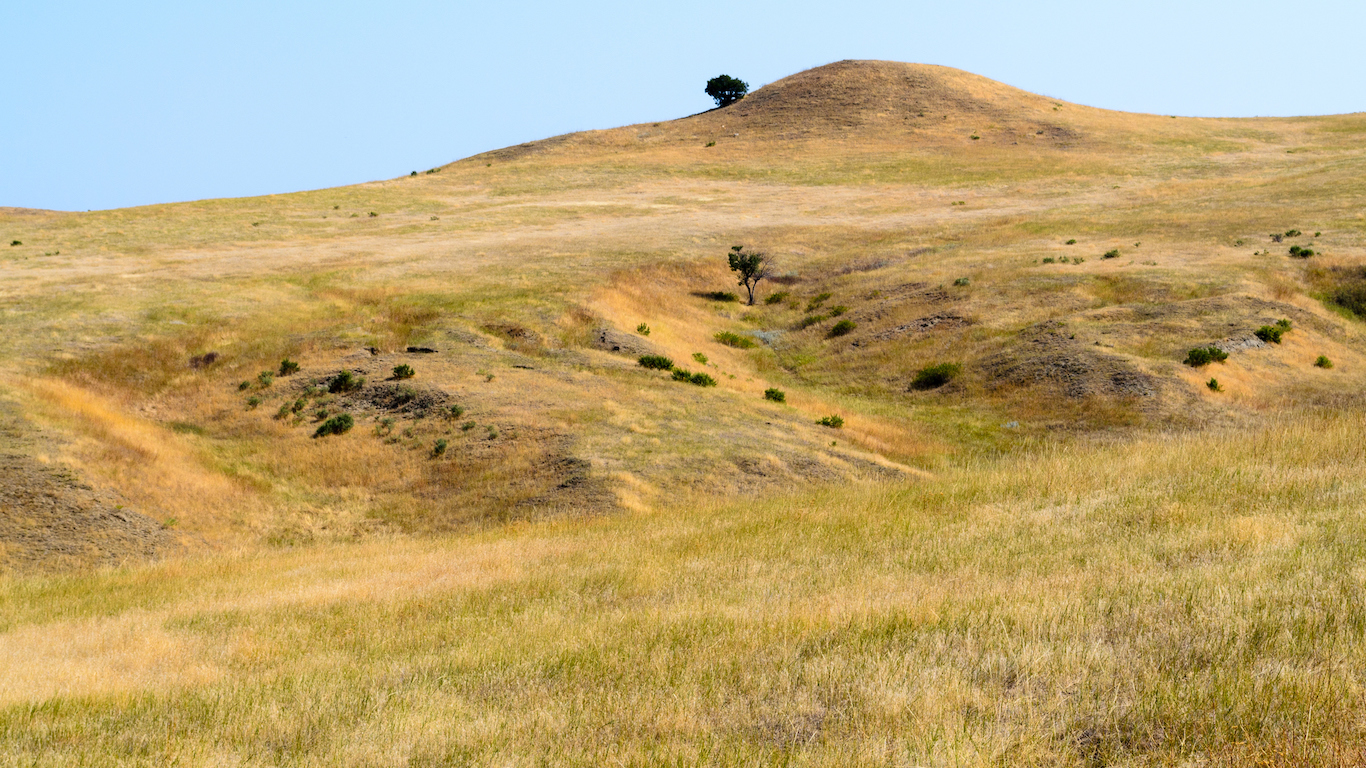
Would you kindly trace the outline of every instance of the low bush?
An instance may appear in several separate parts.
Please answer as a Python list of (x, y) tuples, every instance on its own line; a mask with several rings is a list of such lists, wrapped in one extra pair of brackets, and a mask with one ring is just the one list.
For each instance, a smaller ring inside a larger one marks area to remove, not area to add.
[(1052, 264), (1056, 263), (1056, 259), (1052, 257), (1046, 257), (1042, 259), (1042, 264)]
[(690, 384), (707, 387), (717, 386), (717, 382), (709, 375), (705, 373), (699, 372), (691, 375), (688, 380)]
[(22, 242), (18, 240), (12, 240), (10, 244), (11, 247), (17, 246), (21, 246)]
[(278, 420), (282, 420), (291, 415), (290, 403), (283, 403), (277, 411), (275, 418)]
[(1078, 265), (1084, 262), (1086, 260), (1082, 257), (1072, 257), (1071, 264)]
[(674, 366), (673, 362), (670, 358), (660, 355), (643, 355), (638, 360), (638, 364), (645, 368), (655, 370), (671, 370)]
[(911, 384), (912, 388), (919, 390), (926, 390), (938, 388), (946, 384), (959, 375), (962, 369), (959, 365), (951, 363), (939, 363), (922, 368), (913, 379)]
[(363, 377), (357, 376), (350, 371), (344, 370), (339, 373), (331, 379), (328, 385), (328, 392), (335, 394), (352, 392), (359, 390), (364, 386), (365, 380)]
[(820, 307), (824, 302), (832, 297), (832, 294), (828, 292), (824, 292), (810, 299), (806, 308), (805, 312), (811, 312)]
[(813, 325), (816, 325), (830, 318), (828, 315), (821, 314), (819, 315), (809, 315), (798, 321), (797, 326), (798, 330), (803, 330)]
[(858, 325), (852, 320), (845, 319), (838, 322), (832, 327), (828, 333), (828, 337), (833, 338), (846, 335), (854, 330)]
[(1121, 254), (1118, 249), (1113, 249), (1106, 252), (1102, 255), (1102, 259), (1109, 259), (1118, 258)]
[(830, 317), (837, 317), (846, 314), (849, 310), (848, 306), (839, 305), (829, 309), (827, 312)]
[(246, 399), (246, 405), (248, 409), (254, 409), (259, 406), (262, 402), (261, 398), (257, 396), (252, 396)]
[(241, 391), (249, 389), (251, 386), (251, 382), (243, 380), (238, 386), (238, 390)]
[(1223, 391), (1221, 386), (1217, 380), (1217, 379), (1212, 377), (1206, 384), (1207, 388), (1214, 392), (1219, 392)]
[(384, 437), (391, 434), (395, 423), (395, 419), (391, 417), (385, 417), (380, 419), (374, 430), (376, 436)]
[(465, 421), (461, 426), (461, 430), (465, 432), (472, 430), (477, 426), (476, 422), (472, 421)]
[(1276, 321), (1276, 326), (1284, 331), (1289, 331), (1293, 325), (1291, 320), (1283, 318)]
[(283, 377), (291, 375), (298, 372), (300, 369), (300, 364), (287, 358), (286, 358), (281, 361), (279, 369), (279, 376)]
[(757, 345), (752, 339), (727, 331), (723, 331), (715, 334), (714, 339), (720, 343), (734, 348), (745, 349), (753, 348)]
[(724, 291), (714, 291), (698, 294), (703, 298), (714, 301), (723, 302), (735, 302), (740, 301), (736, 293)]
[(672, 371), (672, 379), (676, 381), (686, 382), (691, 379), (691, 372), (681, 368), (674, 368)]
[(1314, 366), (1325, 369), (1329, 369), (1333, 368), (1333, 364), (1331, 360), (1325, 356), (1319, 355), (1315, 361)]
[(957, 287), (962, 287), (970, 285), (971, 281), (968, 277), (961, 277), (954, 280), (953, 285)]
[(1291, 229), (1284, 233), (1286, 237), (1297, 237), (1302, 234), (1299, 230), (1295, 229)]
[(1262, 326), (1254, 332), (1256, 337), (1264, 342), (1270, 343), (1281, 344), (1284, 329), (1278, 326)]
[(1077, 239), (1070, 239), (1066, 241), (1067, 246), (1068, 245), (1072, 245), (1077, 243)]
[(704, 365), (708, 363), (708, 357), (704, 354), (700, 352), (696, 352), (692, 354), (692, 358), (694, 361)]
[(822, 426), (839, 429), (844, 425), (844, 421), (842, 417), (838, 415), (832, 415), (820, 418), (815, 423)]
[(770, 305), (782, 303), (784, 301), (790, 296), (790, 292), (786, 291), (780, 291), (771, 294), (765, 298), (765, 304)]
[(769, 388), (765, 390), (764, 395), (765, 399), (768, 400), (781, 403), (785, 402), (785, 392), (776, 388)]
[(1212, 362), (1222, 362), (1227, 359), (1228, 353), (1214, 346), (1200, 348), (1192, 348), (1183, 362), (1187, 365), (1193, 367), (1202, 367)]
[(352, 429), (354, 425), (354, 418), (348, 414), (340, 414), (327, 419), (321, 424), (314, 433), (314, 437), (324, 437), (330, 435), (340, 435)]
[(434, 458), (438, 458), (446, 452), (448, 445), (447, 439), (437, 439), (434, 444), (430, 455)]
[(1308, 258), (1315, 255), (1313, 250), (1308, 248), (1303, 248), (1299, 246), (1292, 246), (1289, 250), (1289, 255), (1293, 258)]
[(401, 364), (392, 368), (393, 378), (401, 380), (414, 377), (415, 371), (409, 364)]
[(637, 333), (643, 336), (650, 336), (650, 328), (647, 324), (642, 322), (636, 328)]
[(270, 371), (263, 371), (258, 374), (257, 380), (263, 388), (270, 387), (274, 379), (274, 373)]
[(449, 407), (447, 412), (452, 419), (457, 419), (464, 415), (466, 409), (459, 405), (453, 405)]

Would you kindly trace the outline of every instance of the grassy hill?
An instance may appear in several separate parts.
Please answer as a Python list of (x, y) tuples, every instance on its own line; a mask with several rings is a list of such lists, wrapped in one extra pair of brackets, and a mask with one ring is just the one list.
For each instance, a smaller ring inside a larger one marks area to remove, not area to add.
[[(729, 107), (673, 121), (573, 134), (499, 150), (392, 180), (315, 192), (82, 213), (0, 209), (0, 268), (0, 453), (7, 479), (0, 523), (0, 726), (3, 760), (278, 764), (623, 763), (1078, 764), (1360, 764), (1361, 712), (1360, 449), (1366, 298), (1366, 115), (1227, 120), (1117, 113), (1044, 98), (949, 68), (882, 62), (840, 62), (781, 79)], [(734, 244), (769, 254), (775, 268), (753, 307), (742, 304), (724, 256)], [(640, 354), (659, 354), (717, 384), (698, 387), (636, 364)], [(1187, 366), (1189, 350), (1216, 346), (1227, 360)], [(919, 372), (936, 365), (954, 374), (932, 387)], [(340, 416), (354, 424), (345, 434), (317, 435)]]

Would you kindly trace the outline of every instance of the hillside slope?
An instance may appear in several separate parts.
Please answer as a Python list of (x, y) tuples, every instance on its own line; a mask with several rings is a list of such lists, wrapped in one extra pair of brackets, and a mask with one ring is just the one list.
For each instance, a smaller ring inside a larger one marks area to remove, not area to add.
[[(883, 62), (841, 62), (787, 77), (724, 109), (655, 124), (573, 134), (480, 155), (409, 177), (333, 190), (89, 213), (0, 211), (0, 269), (0, 387), (23, 409), (26, 436), (5, 449), (35, 461), (39, 430), (55, 436), (44, 455), (161, 531), (126, 554), (465, 530), (510, 521), (648, 510), (692, 492), (747, 496), (855, 480), (914, 480), (981, 451), (1020, 451), (1041, 441), (1108, 439), (1135, 431), (1242, 426), (1290, 409), (1356, 407), (1366, 348), (1351, 298), (1362, 283), (1365, 116), (1235, 120), (1123, 114), (1055, 101), (948, 68)], [(736, 243), (768, 253), (775, 267), (754, 308), (737, 303), (723, 256)], [(635, 365), (649, 352), (716, 383), (697, 387)], [(1229, 359), (1198, 368), (1182, 364), (1191, 348), (1226, 349)], [(315, 435), (324, 422), (346, 415), (355, 426), (344, 435)], [(958, 374), (929, 387), (918, 372), (935, 365)], [(367, 382), (356, 391), (330, 390), (343, 370)], [(1254, 335), (1281, 320), (1290, 324), (1278, 343)], [(278, 370), (285, 357), (302, 365), (297, 375)]]

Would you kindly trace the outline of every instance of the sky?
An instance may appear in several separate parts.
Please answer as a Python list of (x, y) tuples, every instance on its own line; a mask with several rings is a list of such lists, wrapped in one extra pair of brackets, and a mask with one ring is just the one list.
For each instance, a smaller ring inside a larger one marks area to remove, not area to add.
[(0, 4), (0, 104), (0, 206), (84, 210), (317, 189), (405, 175), (488, 150), (568, 132), (683, 117), (714, 106), (702, 90), (707, 79), (725, 72), (756, 88), (801, 70), (844, 59), (883, 59), (953, 66), (1061, 100), (1126, 111), (1205, 116), (1304, 115), (1366, 111), (1366, 3), (1324, 0), (1219, 2), (1150, 0), (1141, 3), (1071, 2), (880, 2), (853, 0), (834, 2), (596, 2), (310, 3), (80, 2), (13, 0)]

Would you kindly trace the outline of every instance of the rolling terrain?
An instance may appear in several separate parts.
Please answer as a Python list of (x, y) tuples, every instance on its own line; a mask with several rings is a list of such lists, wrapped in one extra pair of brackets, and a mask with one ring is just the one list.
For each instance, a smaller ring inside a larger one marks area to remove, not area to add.
[[(728, 107), (681, 119), (554, 137), (367, 184), (329, 190), (84, 213), (0, 209), (0, 763), (323, 765), (403, 764), (1358, 765), (1366, 762), (1362, 430), (1366, 420), (1366, 115), (1230, 119), (1111, 112), (1051, 99), (945, 67), (848, 60), (787, 77)], [(772, 260), (751, 307), (724, 257), (740, 245)], [(637, 363), (652, 354), (715, 383), (702, 387)], [(1189, 366), (1192, 349), (1227, 358)]]

